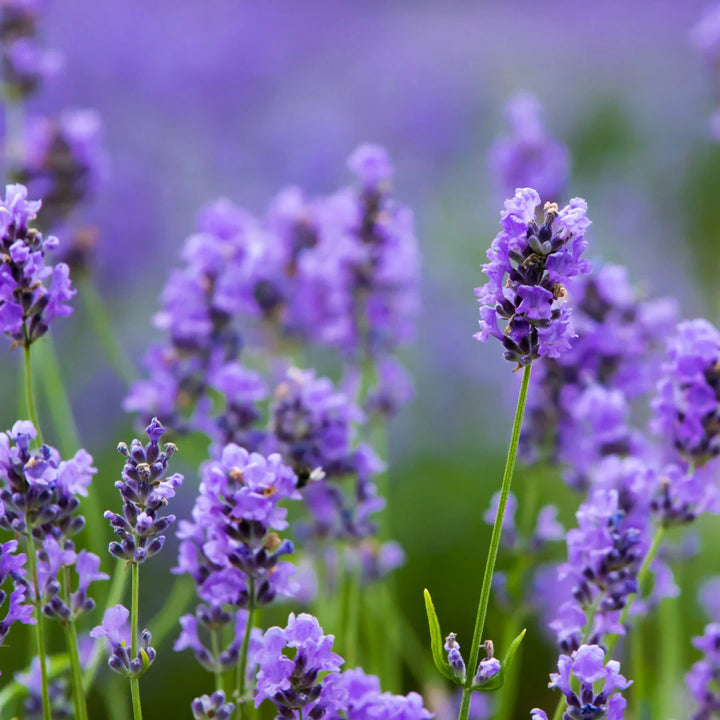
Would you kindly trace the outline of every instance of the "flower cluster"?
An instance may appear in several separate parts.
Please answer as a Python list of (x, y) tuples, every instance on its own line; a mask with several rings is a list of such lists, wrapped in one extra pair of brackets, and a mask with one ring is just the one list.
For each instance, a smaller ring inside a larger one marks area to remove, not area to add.
[[(480, 307), (480, 332), (475, 335), (476, 339), (486, 342), (491, 335), (500, 340), (505, 348), (505, 359), (524, 367), (540, 356), (558, 357), (570, 347), (570, 339), (576, 335), (570, 323), (571, 312), (564, 301), (566, 294), (565, 285), (572, 277), (590, 272), (589, 261), (580, 258), (587, 244), (584, 235), (591, 222), (586, 218), (586, 201), (576, 198), (560, 210), (555, 203), (546, 203), (544, 221), (539, 225), (535, 219), (536, 209), (540, 202), (539, 194), (531, 188), (517, 189), (514, 198), (507, 200), (501, 218), (502, 231), (495, 237), (488, 253), (489, 262), (482, 267), (489, 280), (485, 285), (475, 291)], [(500, 329), (498, 322), (506, 323), (504, 329)]]
[(138, 439), (134, 439), (129, 447), (124, 443), (118, 444), (118, 451), (127, 459), (122, 472), (122, 480), (116, 482), (115, 486), (119, 491), (123, 500), (123, 515), (106, 510), (105, 518), (109, 520), (116, 534), (122, 542), (113, 541), (109, 547), (110, 553), (119, 559), (132, 563), (142, 563), (160, 551), (166, 538), (162, 534), (175, 519), (174, 515), (161, 516), (160, 512), (175, 494), (175, 488), (182, 484), (183, 476), (175, 473), (165, 479), (169, 458), (178, 450), (174, 444), (168, 442), (162, 450), (158, 442), (166, 430), (155, 417), (146, 430), (149, 441), (144, 447)]
[(194, 720), (229, 720), (235, 709), (235, 705), (230, 702), (225, 702), (226, 698), (225, 693), (221, 690), (214, 692), (211, 696), (205, 695), (194, 699), (191, 706), (193, 714)]
[[(577, 514), (578, 527), (567, 532), (568, 561), (558, 569), (558, 580), (571, 591), (572, 597), (557, 608), (555, 619), (549, 624), (556, 634), (559, 647), (566, 652), (577, 650), (583, 642), (599, 643), (605, 633), (623, 633), (623, 629), (619, 622), (620, 611), (626, 606), (629, 596), (638, 590), (637, 575), (648, 548), (647, 527), (635, 522), (635, 518), (627, 513), (620, 504), (620, 495), (616, 489), (597, 489), (592, 492), (587, 502), (582, 504)], [(593, 616), (588, 638), (583, 636), (583, 630), (588, 621), (587, 616)], [(595, 609), (594, 616), (590, 611), (590, 607)]]
[(57, 72), (61, 64), (61, 56), (55, 51), (42, 49), (37, 41), (37, 23), (46, 0), (5, 0), (0, 7), (0, 44), (3, 48), (2, 59), (3, 83), (7, 97), (14, 101), (22, 99), (33, 93), (41, 81)]
[(641, 452), (643, 440), (629, 425), (630, 402), (651, 390), (659, 375), (659, 356), (663, 339), (676, 321), (677, 305), (667, 298), (641, 299), (630, 283), (625, 268), (615, 265), (600, 265), (591, 275), (575, 278), (567, 286), (568, 295), (573, 304), (573, 324), (578, 334), (568, 351), (556, 359), (547, 359), (537, 367), (530, 390), (521, 443), (523, 457), (529, 461), (539, 458), (566, 466), (565, 480), (574, 487), (586, 487), (590, 470), (601, 458), (612, 454), (631, 455)]
[(90, 633), (91, 637), (98, 639), (105, 638), (110, 651), (109, 666), (113, 671), (130, 678), (136, 678), (143, 674), (154, 660), (156, 656), (155, 650), (150, 646), (151, 636), (148, 630), (143, 630), (140, 636), (139, 648), (133, 658), (130, 648), (133, 646), (129, 624), (129, 611), (122, 605), (118, 604), (106, 610), (103, 617), (102, 624), (93, 628)]
[(403, 697), (382, 692), (378, 678), (366, 674), (361, 668), (339, 672), (344, 659), (332, 651), (334, 636), (324, 634), (316, 618), (304, 613), (297, 616), (291, 613), (286, 628), (272, 627), (264, 633), (263, 644), (256, 657), (258, 662), (256, 708), (268, 699), (276, 706), (279, 718), (296, 719), (300, 717), (331, 720), (370, 720), (375, 717), (390, 720), (427, 720), (432, 716), (423, 706), (422, 698), (415, 692)]
[(684, 459), (691, 462), (696, 466), (702, 465), (720, 453), (720, 332), (707, 320), (697, 319), (680, 323), (674, 336), (667, 343), (667, 360), (662, 366), (662, 376), (658, 382), (656, 395), (652, 403), (653, 414), (652, 429)]
[(693, 720), (708, 720), (720, 713), (720, 694), (717, 689), (717, 679), (720, 672), (720, 623), (711, 623), (706, 626), (702, 636), (694, 638), (692, 642), (697, 649), (703, 652), (703, 658), (695, 663), (685, 677), (689, 691), (698, 706), (696, 711), (692, 716)]
[(45, 239), (37, 230), (28, 226), (29, 221), (35, 218), (41, 206), (41, 202), (28, 200), (27, 189), (22, 185), (7, 185), (4, 199), (0, 201), (0, 331), (6, 333), (13, 341), (14, 345), (27, 346), (45, 334), (51, 321), (58, 316), (66, 316), (72, 313), (72, 309), (67, 303), (75, 293), (71, 286), (68, 266), (64, 263), (58, 263), (52, 267), (45, 264), (46, 252), (59, 246), (57, 238), (50, 236)]
[[(375, 145), (360, 146), (348, 163), (358, 178), (358, 187), (346, 188), (334, 194), (308, 202), (295, 187), (284, 191), (274, 200), (266, 218), (260, 220), (223, 199), (210, 204), (198, 215), (197, 232), (188, 239), (183, 254), (186, 266), (172, 273), (162, 295), (162, 311), (155, 316), (154, 325), (168, 334), (168, 343), (152, 345), (144, 361), (150, 378), (134, 383), (123, 407), (148, 418), (156, 414), (177, 429), (207, 428), (211, 389), (227, 397), (227, 409), (217, 421), (220, 442), (239, 441), (256, 416), (255, 404), (264, 397), (258, 382), (245, 376), (238, 385), (240, 350), (248, 336), (269, 331), (279, 341), (302, 341), (332, 346), (357, 365), (369, 359), (377, 366), (378, 383), (372, 394), (372, 411), (391, 414), (412, 396), (411, 385), (391, 353), (411, 337), (418, 303), (418, 250), (410, 211), (396, 203), (391, 192), (392, 167), (385, 151)], [(397, 377), (403, 379), (397, 390), (392, 386)], [(243, 321), (243, 338), (237, 327)]]
[[(707, 8), (701, 18), (691, 31), (691, 39), (695, 46), (702, 55), (703, 59), (713, 75), (713, 81), (717, 90), (718, 83), (717, 70), (720, 59), (720, 7), (716, 5)], [(710, 121), (710, 129), (714, 140), (720, 140), (720, 110), (716, 110)]]
[(26, 130), (26, 145), (21, 164), (12, 170), (18, 181), (26, 185), (32, 194), (43, 198), (43, 226), (54, 228), (72, 212), (77, 206), (95, 193), (104, 175), (106, 162), (102, 145), (102, 124), (99, 114), (93, 110), (68, 110), (62, 112), (57, 118), (32, 117)]
[(294, 585), (292, 578), (294, 569), (291, 563), (281, 561), (282, 557), (293, 552), (291, 541), (282, 541), (276, 532), (287, 528), (286, 509), (278, 505), (284, 499), (299, 499), (296, 477), (276, 453), (266, 457), (229, 444), (223, 450), (220, 460), (207, 462), (202, 468), (199, 492), (192, 514), (192, 522), (182, 521), (178, 535), (181, 539), (178, 562), (174, 572), (188, 573), (194, 578), (200, 598), (211, 605), (229, 604), (237, 608), (270, 603), (278, 595), (292, 595)]
[(336, 391), (329, 378), (317, 378), (312, 370), (303, 371), (296, 368), (289, 368), (285, 378), (276, 388), (271, 409), (271, 430), (278, 449), (297, 475), (300, 486), (305, 486), (314, 474), (330, 478), (340, 477), (357, 472), (357, 459), (354, 447), (354, 425), (364, 420), (363, 414), (345, 393)]
[[(563, 716), (564, 720), (584, 720), (590, 717), (595, 719), (622, 720), (627, 702), (618, 691), (626, 689), (630, 684), (620, 673), (620, 664), (612, 659), (605, 664), (605, 651), (601, 646), (584, 644), (569, 656), (561, 655), (558, 664), (558, 673), (551, 674), (551, 687), (558, 688), (565, 696), (567, 706)], [(536, 708), (531, 712), (533, 720), (548, 720), (545, 711)], [(579, 682), (580, 690), (576, 693), (571, 684), (573, 679)], [(603, 680), (603, 685), (599, 692), (595, 692), (595, 684)]]
[[(0, 478), (3, 484), (0, 490), (0, 527), (27, 538), (31, 535), (33, 551), (35, 541), (42, 543), (37, 552), (39, 597), (34, 597), (46, 616), (65, 622), (93, 609), (95, 603), (88, 595), (88, 588), (93, 581), (108, 579), (107, 575), (99, 571), (99, 558), (85, 549), (76, 554), (72, 538), (85, 526), (84, 518), (77, 513), (81, 498), (88, 495), (88, 487), (95, 472), (92, 457), (84, 450), (79, 450), (72, 459), (63, 462), (57, 450), (46, 445), (35, 451), (29, 448), (37, 433), (31, 422), (19, 420), (8, 433), (0, 433)], [(34, 595), (34, 588), (25, 580), (18, 564), (20, 555), (14, 560), (8, 555), (8, 572), (15, 581), (16, 590), (10, 596), (10, 616), (27, 623), (30, 609), (19, 609), (19, 602)], [(66, 586), (67, 597), (61, 597), (64, 569), (75, 568), (78, 579), (77, 589), (73, 592)]]
[[(291, 612), (286, 628), (272, 627), (265, 632), (257, 658), (258, 667), (255, 703), (256, 708), (265, 700), (270, 700), (276, 705), (280, 717), (289, 718), (297, 717), (296, 711), (302, 710), (304, 717), (320, 720), (330, 711), (338, 707), (343, 699), (343, 693), (337, 686), (337, 674), (343, 662), (342, 658), (332, 651), (334, 636), (324, 634), (316, 618), (303, 612), (297, 617)], [(294, 652), (294, 658), (285, 654), (287, 648)]]
[(520, 187), (535, 187), (541, 197), (557, 197), (563, 194), (568, 180), (569, 168), (569, 155), (566, 147), (549, 135), (542, 121), (540, 103), (536, 97), (527, 93), (522, 93), (511, 98), (506, 107), (506, 119), (510, 134), (497, 140), (491, 149), (489, 157), (490, 170), (504, 198)]
[(18, 542), (12, 539), (0, 545), (0, 608), (8, 596), (6, 592), (1, 589), (7, 578), (14, 584), (9, 596), (8, 606), (0, 623), (0, 643), (6, 637), (12, 625), (18, 621), (24, 624), (34, 623), (31, 606), (25, 604), (27, 587), (24, 581), (26, 555), (18, 552)]

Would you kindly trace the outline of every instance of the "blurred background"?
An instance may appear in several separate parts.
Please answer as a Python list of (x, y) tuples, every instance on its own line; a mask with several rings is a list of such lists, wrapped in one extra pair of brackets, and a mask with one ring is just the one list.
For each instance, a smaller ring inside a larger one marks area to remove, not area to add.
[[(102, 116), (108, 162), (107, 179), (82, 219), (98, 227), (100, 237), (92, 268), (120, 339), (138, 365), (147, 344), (158, 336), (149, 323), (158, 295), (202, 204), (221, 195), (260, 215), (279, 188), (296, 183), (312, 194), (330, 192), (349, 181), (345, 158), (365, 140), (384, 144), (395, 163), (397, 196), (414, 209), (423, 258), (423, 305), (416, 342), (405, 355), (417, 383), (417, 397), (390, 428), (392, 530), (408, 555), (396, 583), (407, 623), (426, 642), (422, 588), (430, 587), (444, 627), (468, 647), (490, 530), (481, 518), (499, 484), (518, 380), (496, 346), (473, 342), (478, 316), (473, 294), (502, 206), (488, 169), (487, 152), (504, 127), (503, 110), (510, 95), (530, 90), (542, 101), (547, 130), (570, 147), (571, 195), (587, 198), (592, 225), (590, 256), (627, 264), (634, 282), (680, 300), (683, 316), (718, 319), (720, 151), (710, 135), (714, 81), (688, 36), (707, 3), (696, 0), (581, 3), (558, 0), (552, 4), (515, 1), (390, 3), (371, 0), (236, 2), (229, 0), (127, 0), (115, 3), (88, 0), (52, 2), (42, 32), (45, 42), (65, 55), (64, 68), (32, 104), (45, 113), (71, 106), (96, 108)], [(83, 444), (97, 458), (106, 506), (116, 501), (112, 486), (122, 466), (114, 446), (133, 435), (133, 420), (119, 408), (126, 389), (111, 371), (80, 307), (71, 318), (56, 324), (54, 334)], [(147, 717), (188, 717), (191, 698), (208, 689), (208, 679), (187, 654), (175, 655), (166, 640), (160, 659), (142, 684)], [(545, 683), (557, 656), (540, 628), (532, 627), (526, 642), (519, 718), (535, 706), (551, 707)], [(1, 428), (14, 421), (21, 354), (12, 351), (2, 358)], [(143, 590), (149, 618), (165, 596), (175, 539), (167, 552), (148, 568)], [(189, 511), (201, 452), (192, 442), (179, 455), (188, 479), (177, 514)], [(720, 571), (717, 553), (708, 550), (687, 564), (681, 580), (690, 589), (698, 576)], [(551, 481), (546, 493), (562, 506), (562, 519), (570, 525), (577, 501), (560, 482)], [(694, 632), (702, 626), (691, 588), (682, 601)], [(13, 647), (0, 648), (3, 679), (13, 671)], [(493, 605), (488, 633), (499, 626), (503, 608)], [(696, 658), (688, 640), (683, 666)]]

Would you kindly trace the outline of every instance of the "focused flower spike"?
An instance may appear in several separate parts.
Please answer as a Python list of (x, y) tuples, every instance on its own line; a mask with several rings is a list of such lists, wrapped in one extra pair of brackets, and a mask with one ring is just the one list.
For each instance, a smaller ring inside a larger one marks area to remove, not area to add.
[(489, 262), (482, 267), (489, 280), (485, 285), (475, 291), (480, 307), (480, 331), (474, 337), (483, 342), (492, 336), (500, 340), (505, 348), (505, 358), (523, 367), (542, 356), (557, 358), (570, 348), (570, 340), (576, 335), (570, 323), (571, 310), (565, 302), (566, 291), (564, 285), (574, 276), (590, 273), (590, 263), (580, 257), (587, 245), (584, 235), (591, 222), (586, 217), (587, 206), (584, 200), (577, 198), (560, 210), (555, 203), (546, 203), (544, 220), (539, 226), (534, 216), (541, 199), (535, 189), (517, 189), (514, 198), (507, 200), (501, 216), (502, 231), (495, 238), (488, 253)]
[(118, 451), (127, 459), (122, 474), (122, 480), (116, 482), (115, 486), (119, 491), (123, 500), (123, 515), (106, 510), (104, 517), (109, 520), (115, 533), (122, 541), (110, 543), (109, 550), (116, 558), (134, 563), (142, 563), (160, 551), (165, 541), (163, 533), (175, 519), (174, 514), (164, 516), (160, 513), (175, 494), (175, 488), (182, 484), (183, 476), (177, 473), (165, 478), (169, 459), (178, 450), (174, 444), (168, 442), (162, 450), (158, 442), (166, 430), (155, 417), (146, 430), (149, 441), (144, 447), (139, 440), (134, 439), (129, 447), (124, 443), (118, 444)]

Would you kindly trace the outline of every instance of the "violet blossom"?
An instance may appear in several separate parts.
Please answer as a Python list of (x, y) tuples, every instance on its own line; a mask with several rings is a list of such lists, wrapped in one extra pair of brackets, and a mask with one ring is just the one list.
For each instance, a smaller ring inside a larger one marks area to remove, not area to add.
[(165, 541), (163, 533), (175, 519), (174, 515), (160, 515), (168, 500), (175, 496), (175, 488), (182, 484), (183, 476), (177, 473), (165, 478), (170, 457), (178, 450), (173, 443), (166, 443), (162, 450), (159, 441), (166, 429), (155, 417), (146, 429), (149, 441), (144, 447), (139, 440), (134, 439), (129, 447), (124, 443), (118, 444), (118, 450), (126, 459), (121, 480), (114, 483), (123, 500), (123, 515), (106, 510), (104, 517), (109, 520), (114, 532), (121, 539), (110, 543), (109, 552), (117, 558), (133, 563), (142, 563), (160, 551)]
[[(489, 262), (482, 267), (489, 281), (475, 291), (480, 307), (480, 331), (474, 337), (483, 342), (493, 335), (503, 343), (507, 360), (525, 367), (541, 356), (556, 358), (568, 350), (575, 333), (570, 321), (571, 311), (565, 301), (566, 291), (564, 285), (574, 276), (590, 273), (590, 263), (580, 257), (587, 244), (583, 237), (590, 223), (586, 215), (587, 204), (577, 197), (561, 210), (555, 203), (546, 203), (544, 220), (540, 226), (535, 219), (536, 208), (541, 203), (538, 193), (530, 188), (518, 188), (513, 199), (506, 200), (501, 217), (502, 230), (495, 238), (488, 253)], [(498, 322), (504, 323), (502, 330)]]
[(26, 346), (43, 336), (54, 318), (71, 314), (73, 309), (67, 304), (75, 293), (70, 282), (68, 266), (63, 262), (49, 267), (45, 262), (46, 252), (59, 246), (57, 238), (50, 236), (45, 239), (36, 229), (28, 226), (29, 221), (35, 218), (41, 206), (41, 201), (29, 201), (27, 190), (23, 185), (6, 185), (5, 199), (0, 201), (0, 316), (0, 330), (12, 339), (14, 345)]

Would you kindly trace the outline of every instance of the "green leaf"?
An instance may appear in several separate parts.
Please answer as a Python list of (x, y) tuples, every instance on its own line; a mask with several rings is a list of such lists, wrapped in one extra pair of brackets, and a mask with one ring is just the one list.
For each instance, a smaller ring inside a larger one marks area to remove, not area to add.
[(473, 691), (488, 692), (493, 692), (498, 690), (503, 686), (505, 678), (511, 666), (516, 653), (526, 633), (526, 629), (523, 629), (521, 633), (513, 640), (509, 647), (501, 664), (501, 669), (499, 673), (491, 678), (485, 683), (471, 686)]
[(456, 676), (454, 671), (445, 658), (443, 648), (443, 639), (438, 618), (429, 592), (426, 588), (424, 591), (424, 598), (430, 633), (432, 654), (434, 662), (438, 670), (444, 676), (460, 685), (460, 681)]

